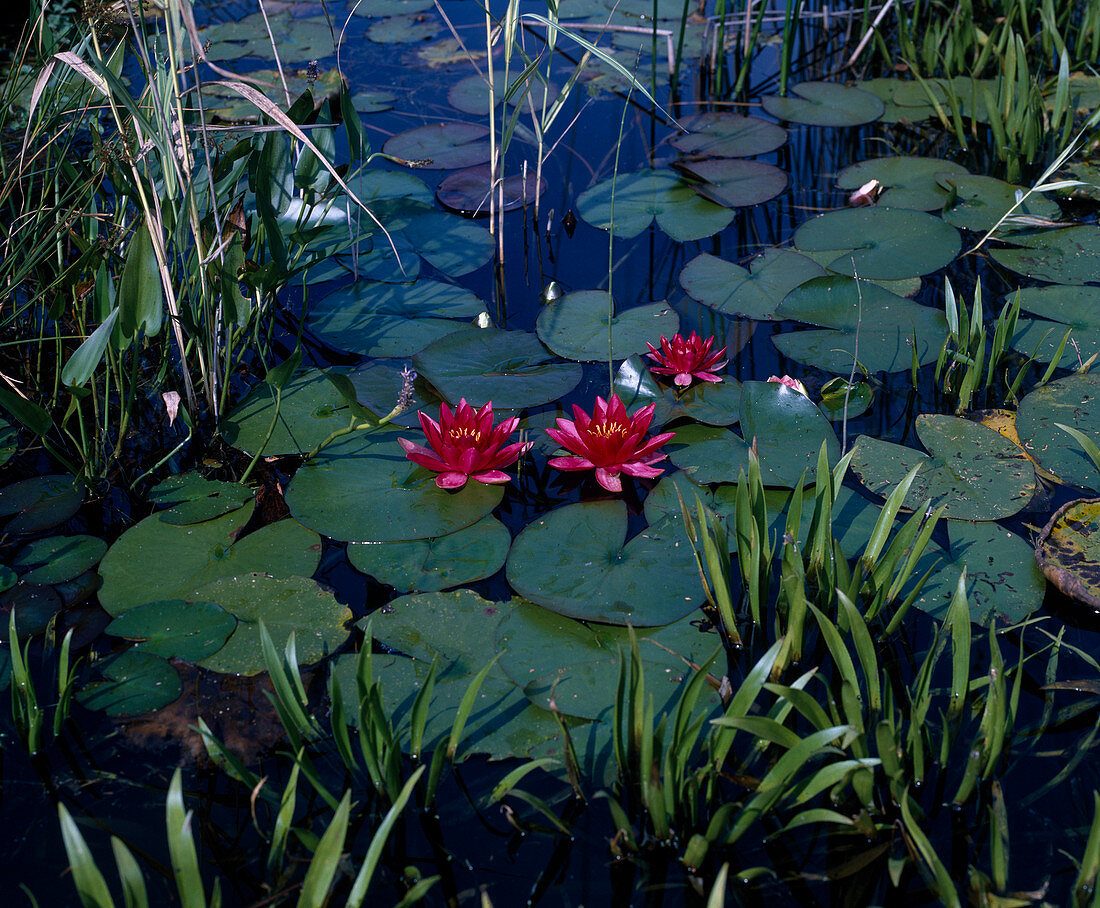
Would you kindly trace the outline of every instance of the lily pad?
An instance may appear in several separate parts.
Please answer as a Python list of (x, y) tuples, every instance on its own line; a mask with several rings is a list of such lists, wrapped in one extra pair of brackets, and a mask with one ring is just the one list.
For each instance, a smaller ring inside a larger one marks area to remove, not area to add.
[(1008, 269), (1031, 278), (1052, 283), (1080, 285), (1095, 281), (1097, 277), (1096, 263), (1100, 253), (1100, 227), (1083, 224), (1054, 230), (1021, 231), (1012, 234), (1009, 241), (1019, 248), (995, 248), (990, 251), (995, 260)]
[[(436, 198), (444, 207), (468, 217), (486, 216), (490, 215), (490, 187), (492, 183), (492, 173), (489, 165), (479, 165), (449, 174), (440, 182), (436, 192)], [(507, 176), (498, 187), (503, 199), (503, 204), (498, 198), (498, 210), (506, 212), (520, 209), (529, 204), (533, 204), (546, 189), (546, 181), (537, 177), (533, 169), (525, 177), (522, 173)]]
[(0, 488), (0, 518), (9, 517), (3, 531), (10, 534), (27, 534), (40, 532), (65, 522), (77, 513), (84, 499), (84, 487), (69, 475), (47, 474), (26, 479)]
[(749, 157), (770, 152), (781, 146), (787, 140), (787, 131), (774, 124), (754, 117), (741, 116), (733, 113), (707, 111), (680, 120), (680, 125), (686, 131), (673, 137), (669, 142), (673, 147), (686, 154), (722, 157)]
[(460, 318), (471, 322), (486, 311), (485, 303), (469, 291), (457, 286), (436, 281), (420, 280), (413, 284), (359, 282), (344, 286), (310, 305), (307, 324), (323, 341), (336, 348), (374, 357), (398, 357), (411, 356), (432, 342), (463, 327)]
[(869, 372), (894, 372), (910, 369), (913, 359), (913, 343), (916, 339), (916, 360), (921, 364), (935, 361), (947, 335), (947, 321), (942, 312), (898, 296), (873, 283), (833, 275), (812, 279), (792, 291), (778, 307), (777, 316), (819, 326), (828, 330), (796, 331), (773, 335), (773, 343), (785, 356), (839, 374), (849, 375), (856, 359)]
[[(403, 371), (409, 364), (399, 366), (391, 361), (374, 360), (357, 368), (348, 376), (360, 401), (374, 412), (386, 414), (396, 405), (405, 381)], [(415, 373), (408, 409), (391, 420), (394, 425), (416, 427), (420, 425), (417, 413), (420, 409), (430, 413), (438, 413), (442, 400), (432, 389), (426, 380)]]
[(56, 584), (72, 580), (98, 564), (107, 550), (107, 545), (104, 540), (88, 535), (55, 536), (33, 541), (19, 550), (12, 560), (12, 566), (20, 568), (31, 568), (19, 578), (25, 583), (38, 584)]
[[(111, 615), (116, 616), (150, 602), (178, 599), (195, 600), (197, 589), (219, 578), (256, 571), (279, 577), (311, 576), (320, 560), (321, 546), (318, 536), (290, 519), (270, 524), (238, 540), (237, 536), (252, 515), (252, 503), (219, 518), (187, 526), (177, 526), (165, 523), (155, 514), (132, 526), (111, 546), (98, 568), (103, 582), (99, 594), (100, 605)], [(149, 564), (158, 564), (157, 571), (148, 571)]]
[(731, 223), (735, 215), (733, 211), (702, 198), (694, 192), (690, 185), (675, 174), (665, 170), (645, 170), (630, 174), (621, 174), (616, 178), (606, 180), (584, 191), (577, 199), (577, 214), (592, 226), (608, 230), (612, 222), (612, 197), (614, 193), (614, 232), (616, 237), (627, 239), (637, 236), (656, 219), (658, 226), (675, 241), (682, 242), (704, 238), (718, 233)]
[(435, 342), (413, 357), (414, 366), (452, 406), (463, 398), (476, 407), (491, 401), (498, 409), (516, 409), (543, 404), (561, 397), (573, 389), (581, 381), (582, 369), (578, 364), (561, 362), (549, 352), (535, 335), (524, 332), (472, 328), (449, 335)]
[(810, 81), (791, 86), (791, 90), (796, 97), (772, 95), (764, 96), (761, 100), (764, 110), (776, 119), (814, 126), (839, 127), (855, 126), (875, 121), (884, 113), (884, 105), (878, 97), (862, 90), (833, 83)]
[(896, 77), (881, 77), (857, 82), (854, 87), (875, 95), (884, 103), (884, 111), (878, 122), (891, 124), (901, 122), (916, 123), (930, 118), (936, 115), (936, 109), (925, 99), (923, 103), (910, 92), (898, 91), (911, 83), (903, 83)]
[(157, 514), (164, 523), (183, 525), (205, 521), (237, 509), (252, 499), (255, 493), (252, 489), (238, 483), (208, 480), (199, 473), (192, 472), (168, 477), (150, 490), (148, 497), (152, 503), (171, 506)]
[(1035, 389), (1021, 401), (1016, 418), (1016, 428), (1023, 447), (1041, 466), (1069, 484), (1088, 489), (1100, 489), (1100, 474), (1075, 439), (1056, 425), (1062, 424), (1076, 429), (1100, 444), (1100, 375), (1087, 373), (1072, 375)]
[(1030, 287), (1018, 291), (1022, 310), (1041, 317), (1036, 319), (1020, 318), (1017, 323), (1017, 332), (1011, 340), (1013, 349), (1040, 362), (1050, 362), (1055, 356), (1068, 328), (1072, 328), (1071, 342), (1067, 343), (1059, 361), (1060, 367), (1074, 369), (1100, 351), (1100, 288), (1088, 286), (1054, 285), (1042, 287)]
[(432, 0), (350, 0), (347, 4), (348, 12), (357, 16), (381, 18), (393, 16), (413, 15), (430, 10), (433, 6)]
[(829, 212), (804, 222), (794, 233), (794, 245), (798, 251), (810, 255), (828, 270), (850, 276), (855, 272), (864, 280), (893, 280), (930, 274), (951, 262), (959, 252), (960, 237), (956, 229), (933, 215), (909, 209), (872, 207), (861, 209), (843, 209)]
[(149, 603), (130, 610), (112, 621), (106, 628), (108, 634), (136, 641), (131, 651), (195, 663), (219, 651), (238, 624), (233, 616), (214, 603), (199, 601), (170, 600)]
[(689, 425), (677, 429), (676, 437), (664, 446), (671, 462), (681, 469), (692, 481), (701, 484), (735, 482), (740, 470), (747, 470), (749, 465), (749, 447), (741, 437), (727, 428), (707, 425)]
[(259, 629), (262, 620), (278, 652), (282, 652), (290, 635), (295, 634), (296, 655), (300, 665), (315, 662), (339, 648), (349, 635), (345, 626), (352, 617), (350, 610), (336, 601), (332, 594), (315, 582), (299, 576), (279, 578), (257, 573), (245, 573), (216, 580), (196, 591), (196, 599), (215, 603), (238, 619), (236, 627), (226, 642), (218, 651), (198, 662), (202, 667), (217, 672), (250, 675), (266, 670)]
[(334, 431), (349, 426), (352, 414), (348, 402), (335, 383), (322, 370), (306, 370), (294, 376), (287, 384), (276, 407), (276, 390), (270, 385), (261, 381), (221, 422), (218, 430), (229, 445), (253, 455), (262, 447), (263, 457), (307, 453)]
[(857, 440), (851, 465), (853, 472), (869, 490), (885, 498), (916, 464), (921, 464), (903, 506), (911, 510), (920, 507), (925, 499), (931, 499), (932, 509), (945, 504), (944, 517), (976, 521), (993, 521), (1015, 514), (1029, 503), (1036, 490), (1036, 479), (1033, 466), (1018, 447), (999, 433), (975, 422), (947, 415), (921, 415), (916, 418), (916, 433), (929, 454), (864, 435)]
[(351, 543), (348, 547), (348, 558), (353, 567), (402, 592), (421, 591), (437, 591), (493, 576), (504, 564), (512, 538), (506, 527), (495, 518), (490, 516), (457, 532), (433, 539), (383, 543)]
[(1042, 531), (1037, 541), (1035, 557), (1041, 570), (1048, 580), (1068, 596), (1100, 612), (1100, 499), (1081, 499), (1069, 502), (1056, 511)]
[(362, 115), (382, 112), (391, 109), (396, 98), (393, 93), (382, 90), (371, 89), (357, 92), (351, 98), (352, 104), (355, 110)]
[(419, 166), (437, 169), (454, 169), (468, 167), (489, 161), (488, 128), (479, 125), (463, 123), (440, 123), (417, 127), (395, 135), (385, 142), (382, 149), (386, 154), (409, 161), (421, 162)]
[(906, 208), (924, 211), (941, 210), (948, 197), (948, 192), (938, 180), (941, 175), (964, 175), (968, 173), (965, 167), (947, 160), (914, 156), (894, 156), (861, 161), (848, 167), (837, 176), (837, 188), (850, 191), (858, 189), (870, 180), (876, 180), (885, 187), (877, 203), (883, 207)]
[(655, 405), (653, 425), (660, 426), (682, 417), (710, 425), (721, 426), (731, 425), (738, 422), (742, 383), (728, 377), (719, 382), (696, 382), (685, 389), (660, 386), (638, 356), (632, 356), (623, 362), (615, 374), (614, 389), (630, 413), (651, 403)]
[[(982, 232), (992, 229), (1007, 211), (1015, 206), (1017, 192), (1022, 193), (1026, 191), (1024, 187), (1011, 184), (989, 176), (965, 174), (941, 176), (940, 183), (952, 191), (954, 201), (943, 210), (943, 219), (954, 226), (977, 232)], [(1046, 219), (1056, 219), (1061, 215), (1058, 204), (1038, 193), (1032, 193), (1014, 212), (1013, 216), (1034, 217)], [(1000, 229), (1002, 233), (1013, 225), (1007, 221)]]
[(439, 20), (416, 14), (406, 14), (388, 17), (372, 24), (368, 29), (366, 35), (369, 40), (382, 44), (397, 44), (414, 43), (431, 40), (438, 35), (443, 26)]
[(422, 434), (407, 429), (349, 436), (323, 449), (319, 456), (300, 467), (286, 490), (286, 502), (295, 518), (309, 528), (340, 541), (381, 542), (432, 538), (446, 535), (478, 522), (497, 506), (503, 495), (503, 487), (470, 481), (459, 491), (442, 490), (435, 483), (436, 474), (409, 461), (395, 439), (400, 435), (426, 445)]
[(518, 594), (559, 614), (583, 620), (639, 627), (669, 624), (693, 611), (700, 600), (697, 569), (686, 538), (653, 535), (643, 531), (627, 542), (627, 507), (622, 501), (598, 501), (565, 505), (546, 514), (523, 529), (513, 543), (506, 567), (508, 582)]
[(779, 319), (776, 311), (783, 299), (798, 286), (813, 278), (825, 275), (825, 270), (811, 259), (789, 249), (771, 248), (752, 260), (748, 269), (704, 252), (690, 261), (680, 273), (680, 283), (689, 296), (706, 306), (724, 314), (765, 321)]
[(136, 652), (131, 649), (118, 654), (101, 665), (100, 670), (108, 680), (90, 683), (76, 693), (76, 699), (87, 709), (102, 710), (111, 717), (141, 715), (161, 708), (175, 701), (183, 690), (178, 672), (164, 659), (151, 654)]
[[(506, 81), (504, 69), (498, 65), (493, 72), (494, 98), (498, 107), (507, 94), (511, 107), (522, 106), (526, 109), (528, 96), (537, 112), (553, 104), (559, 95), (558, 86), (548, 86), (535, 75), (530, 75), (525, 84), (517, 84), (524, 73), (521, 69), (512, 68)], [(478, 72), (463, 78), (451, 86), (447, 93), (447, 102), (459, 111), (477, 116), (486, 116), (489, 111), (488, 77)]]
[(620, 360), (647, 349), (647, 342), (656, 344), (660, 336), (671, 336), (679, 332), (679, 315), (664, 302), (656, 302), (627, 309), (609, 317), (609, 297), (605, 291), (579, 291), (567, 294), (542, 307), (536, 325), (538, 335), (545, 345), (563, 358), (580, 361), (595, 361)]
[(776, 197), (786, 189), (788, 182), (787, 174), (779, 168), (765, 162), (726, 158), (691, 162), (683, 162), (676, 165), (678, 171), (700, 182), (690, 184), (694, 191), (704, 198), (722, 206), (732, 208), (756, 205)]

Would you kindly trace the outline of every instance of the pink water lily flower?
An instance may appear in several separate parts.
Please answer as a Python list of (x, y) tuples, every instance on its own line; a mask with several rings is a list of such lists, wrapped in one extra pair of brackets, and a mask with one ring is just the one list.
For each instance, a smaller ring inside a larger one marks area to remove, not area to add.
[(808, 398), (809, 396), (806, 388), (802, 382), (787, 375), (780, 377), (772, 376), (767, 379), (768, 382), (774, 383), (778, 383), (799, 393)]
[(491, 401), (475, 411), (463, 398), (454, 412), (445, 404), (441, 404), (439, 423), (420, 411), (418, 416), (429, 446), (425, 447), (403, 438), (397, 439), (410, 461), (438, 473), (435, 483), (442, 489), (461, 489), (469, 479), (488, 484), (506, 483), (511, 477), (500, 469), (513, 463), (530, 447), (531, 442), (505, 444), (520, 421), (514, 417), (506, 419), (494, 427)]
[(674, 384), (679, 387), (688, 387), (694, 378), (706, 382), (721, 382), (721, 377), (714, 372), (725, 366), (728, 361), (721, 358), (726, 351), (726, 346), (715, 353), (709, 352), (715, 341), (713, 336), (704, 340), (693, 331), (687, 339), (677, 332), (670, 340), (662, 335), (660, 351), (647, 341), (649, 352), (645, 355), (658, 364), (650, 367), (653, 373), (661, 375), (675, 375)]
[(592, 417), (574, 404), (574, 421), (558, 417), (556, 429), (548, 429), (546, 434), (575, 455), (551, 458), (549, 464), (558, 469), (568, 471), (595, 469), (596, 479), (603, 488), (616, 493), (622, 490), (621, 473), (637, 477), (652, 478), (659, 476), (664, 470), (651, 465), (667, 457), (655, 451), (674, 436), (673, 432), (660, 433), (646, 441), (645, 434), (652, 420), (655, 407), (651, 403), (630, 417), (618, 395), (612, 394), (608, 400), (597, 397)]

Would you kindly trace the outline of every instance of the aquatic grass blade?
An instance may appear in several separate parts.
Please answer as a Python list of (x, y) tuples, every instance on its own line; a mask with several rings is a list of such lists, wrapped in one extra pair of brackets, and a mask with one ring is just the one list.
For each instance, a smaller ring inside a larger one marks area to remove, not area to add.
[[(373, 835), (366, 854), (346, 901), (347, 908), (359, 908), (368, 893), (369, 887), (383, 850), (393, 828), (405, 808), (414, 789), (425, 771), (425, 767), (418, 767), (406, 782)], [(435, 876), (432, 881), (439, 879)]]
[(183, 908), (206, 908), (206, 898), (198, 863), (196, 848), (191, 829), (191, 812), (186, 810), (183, 801), (181, 771), (177, 768), (172, 777), (166, 801), (166, 827), (173, 874)]
[(122, 840), (115, 836), (111, 836), (111, 845), (123, 893), (123, 903), (126, 908), (149, 908), (149, 904), (146, 886), (143, 875), (137, 862), (132, 853)]
[(64, 846), (69, 861), (78, 895), (84, 908), (115, 908), (115, 904), (111, 896), (105, 880), (78, 827), (64, 804), (58, 803), (58, 812)]
[(906, 788), (900, 801), (900, 808), (904, 832), (914, 846), (921, 859), (921, 865), (931, 876), (930, 885), (941, 901), (949, 908), (961, 908), (962, 904), (950, 875), (935, 850), (927, 836), (914, 819), (910, 805), (911, 799)]
[(289, 833), (292, 827), (296, 808), (298, 780), (300, 769), (296, 761), (292, 767), (281, 797), (270, 839), (267, 862), (268, 872), (273, 872), (282, 865)]
[(302, 883), (300, 894), (297, 903), (298, 908), (322, 908), (326, 902), (335, 877), (346, 837), (351, 801), (351, 790), (344, 793), (335, 812), (317, 846)]

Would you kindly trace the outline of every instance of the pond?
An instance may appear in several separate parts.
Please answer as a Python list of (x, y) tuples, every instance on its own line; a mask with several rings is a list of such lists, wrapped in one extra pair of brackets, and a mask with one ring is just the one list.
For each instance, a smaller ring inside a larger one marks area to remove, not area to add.
[(0, 663), (13, 708), (3, 713), (3, 817), (13, 830), (0, 875), (31, 904), (741, 904), (1091, 904), (1100, 860), (1100, 797), (1092, 753), (1099, 728), (1097, 527), (1100, 305), (1099, 10), (1089, 3), (829, 6), (690, 0), (357, 1), (167, 2), (140, 10), (119, 2), (72, 22), (57, 8), (38, 24), (6, 82), (3, 203), (12, 218), (4, 250), (2, 584), (10, 633)]

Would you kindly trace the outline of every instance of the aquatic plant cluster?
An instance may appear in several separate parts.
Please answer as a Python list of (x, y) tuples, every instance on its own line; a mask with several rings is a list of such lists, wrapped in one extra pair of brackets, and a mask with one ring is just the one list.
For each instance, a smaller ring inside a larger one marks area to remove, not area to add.
[(9, 631), (1, 652), (4, 825), (30, 830), (0, 858), (0, 876), (32, 904), (498, 904), (605, 901), (609, 904), (1098, 904), (1100, 789), (1092, 762), (1099, 691), (1096, 630), (1100, 467), (1100, 225), (1100, 6), (1021, 0), (831, 6), (698, 0), (376, 0), (216, 4), (120, 1), (72, 14), (37, 3), (1, 88), (0, 203), (6, 212), (0, 357), (0, 591)]

